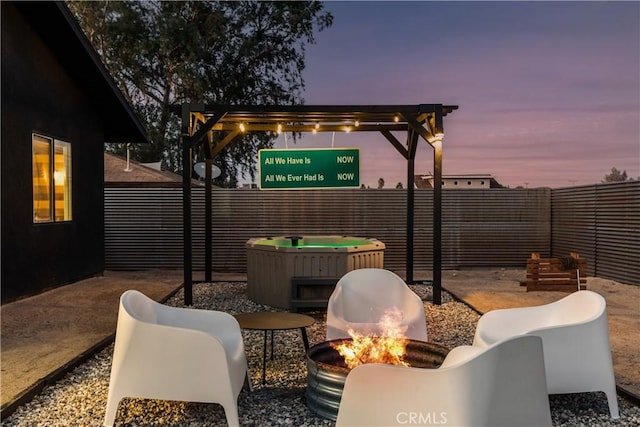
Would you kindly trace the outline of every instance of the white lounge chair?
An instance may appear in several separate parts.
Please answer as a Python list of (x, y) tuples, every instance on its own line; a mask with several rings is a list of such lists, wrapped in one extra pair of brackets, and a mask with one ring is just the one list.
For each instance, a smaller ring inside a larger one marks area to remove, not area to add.
[(408, 338), (427, 342), (427, 330), (426, 319), (423, 301), (406, 284), (400, 277), (388, 270), (373, 268), (365, 268), (350, 271), (339, 280), (328, 302), (326, 339), (331, 340), (350, 337), (349, 329), (363, 335), (382, 335), (378, 323), (388, 309), (397, 308), (402, 312), (402, 320), (401, 325), (407, 328), (404, 335)]
[(215, 403), (223, 406), (228, 424), (232, 426), (239, 426), (237, 399), (247, 375), (247, 364), (241, 331), (235, 317), (223, 312), (170, 307), (157, 303), (136, 290), (128, 290), (121, 296), (104, 426), (113, 426), (119, 402), (125, 397)]
[(543, 339), (544, 356), (548, 393), (556, 394), (603, 391), (607, 396), (610, 413), (613, 418), (619, 418), (614, 372), (610, 347), (605, 299), (600, 295), (592, 291), (582, 290), (573, 293), (555, 302), (540, 306), (494, 310), (486, 313), (479, 319), (476, 330), (473, 345), (485, 347), (505, 338), (522, 334), (539, 336)]
[(357, 366), (347, 375), (337, 417), (336, 427), (432, 425), (509, 427), (524, 426), (551, 426), (551, 418), (545, 379), (541, 339), (533, 336), (521, 336), (505, 340), (487, 348), (468, 346), (455, 347), (446, 357), (441, 367), (434, 369), (428, 369), (379, 364), (365, 364)]

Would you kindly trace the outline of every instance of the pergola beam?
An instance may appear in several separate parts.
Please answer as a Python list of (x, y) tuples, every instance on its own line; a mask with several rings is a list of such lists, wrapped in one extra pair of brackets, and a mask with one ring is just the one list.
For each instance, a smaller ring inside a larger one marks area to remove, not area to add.
[(222, 118), (227, 113), (223, 111), (219, 111), (209, 117), (205, 123), (201, 124), (192, 136), (191, 136), (189, 141), (191, 148), (195, 148), (202, 140), (204, 137), (214, 126)]
[(427, 129), (419, 122), (412, 117), (404, 114), (403, 115), (408, 125), (416, 132), (426, 141), (430, 143), (430, 140), (434, 138), (434, 136), (429, 129)]
[(395, 123), (375, 124), (360, 124), (356, 126), (355, 123), (339, 124), (324, 124), (319, 127), (314, 123), (258, 123), (244, 122), (230, 123), (219, 123), (213, 126), (211, 130), (218, 131), (234, 131), (240, 129), (240, 123), (243, 127), (245, 132), (271, 132), (275, 133), (279, 131), (286, 132), (366, 132), (386, 130), (387, 131), (406, 131), (406, 124)]
[(235, 129), (225, 136), (223, 140), (216, 144), (211, 151), (211, 158), (213, 159), (217, 155), (228, 145), (233, 141), (239, 137), (242, 133), (239, 129)]
[(387, 130), (381, 130), (382, 135), (396, 148), (405, 159), (408, 159), (409, 154), (408, 153), (407, 148), (404, 147), (396, 137)]

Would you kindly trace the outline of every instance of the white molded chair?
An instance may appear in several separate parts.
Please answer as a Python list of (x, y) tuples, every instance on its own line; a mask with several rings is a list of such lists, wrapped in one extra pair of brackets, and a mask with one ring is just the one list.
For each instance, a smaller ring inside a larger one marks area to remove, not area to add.
[(104, 426), (113, 426), (120, 400), (125, 397), (186, 401), (208, 403), (217, 403), (223, 406), (228, 424), (232, 426), (239, 426), (237, 399), (247, 375), (247, 364), (241, 331), (235, 318), (225, 312), (169, 307), (155, 302), (136, 290), (128, 290), (121, 296)]
[(582, 290), (573, 293), (555, 302), (540, 306), (494, 310), (486, 313), (478, 320), (473, 346), (488, 346), (507, 337), (523, 334), (539, 336), (543, 341), (547, 385), (549, 394), (556, 394), (603, 391), (607, 396), (610, 413), (613, 418), (618, 418), (619, 414), (613, 365), (610, 347), (605, 299), (600, 295), (592, 291)]
[(350, 372), (346, 379), (335, 426), (404, 426), (408, 425), (496, 426), (551, 426), (551, 418), (545, 378), (541, 339), (533, 336), (521, 336), (505, 340), (487, 348), (464, 346), (453, 348), (438, 369), (428, 369), (379, 364), (361, 364)]
[(378, 323), (386, 310), (396, 307), (403, 312), (402, 326), (408, 327), (404, 335), (408, 338), (427, 342), (427, 330), (426, 319), (423, 301), (406, 284), (401, 278), (392, 272), (384, 269), (370, 268), (363, 268), (348, 272), (339, 280), (328, 302), (326, 339), (331, 340), (350, 337), (348, 330), (351, 329), (362, 335), (381, 335)]

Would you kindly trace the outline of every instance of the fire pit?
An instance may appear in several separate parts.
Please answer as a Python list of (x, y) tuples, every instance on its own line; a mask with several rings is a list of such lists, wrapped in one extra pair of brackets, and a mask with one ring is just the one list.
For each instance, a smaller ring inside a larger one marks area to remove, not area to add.
[[(338, 409), (346, 378), (350, 370), (347, 366), (343, 356), (333, 347), (345, 343), (349, 343), (353, 339), (340, 339), (320, 343), (310, 348), (307, 353), (307, 368), (308, 374), (307, 379), (306, 402), (310, 410), (322, 417), (335, 421), (337, 417)], [(408, 340), (406, 346), (404, 360), (409, 366), (424, 368), (438, 368), (450, 350), (437, 344), (414, 340)]]

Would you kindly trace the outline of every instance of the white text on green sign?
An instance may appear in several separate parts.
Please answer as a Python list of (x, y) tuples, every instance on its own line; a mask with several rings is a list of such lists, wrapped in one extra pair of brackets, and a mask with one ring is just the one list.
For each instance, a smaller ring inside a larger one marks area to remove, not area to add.
[(265, 149), (259, 151), (259, 165), (260, 189), (294, 189), (317, 188), (358, 188), (360, 184), (359, 174), (359, 148), (340, 148), (336, 149)]

